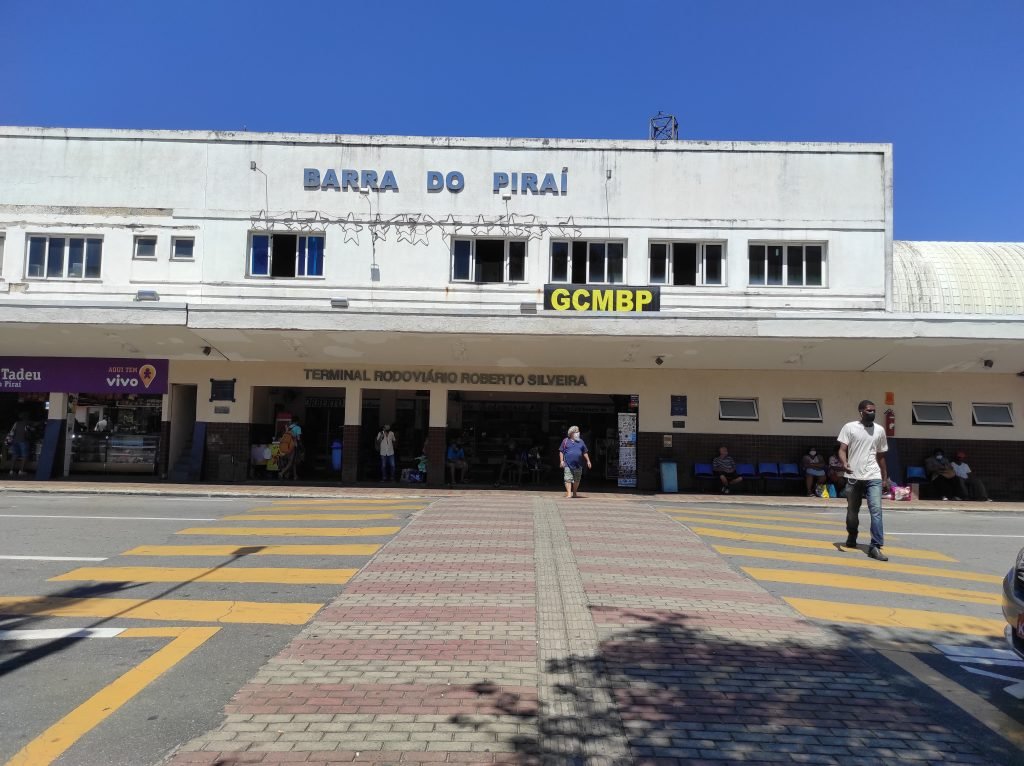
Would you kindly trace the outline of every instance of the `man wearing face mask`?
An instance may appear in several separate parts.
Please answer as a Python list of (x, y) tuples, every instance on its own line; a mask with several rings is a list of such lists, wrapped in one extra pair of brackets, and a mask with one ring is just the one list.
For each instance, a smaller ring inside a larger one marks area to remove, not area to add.
[(884, 540), (881, 500), (882, 490), (888, 488), (889, 482), (885, 454), (888, 448), (884, 428), (875, 424), (876, 406), (869, 400), (862, 400), (858, 406), (860, 420), (848, 422), (842, 429), (837, 440), (840, 444), (839, 457), (847, 477), (847, 499), (848, 503), (846, 524), (848, 535), (845, 547), (852, 548), (857, 546), (860, 507), (863, 499), (867, 499), (870, 517), (871, 543), (867, 553), (869, 557), (881, 561), (889, 560), (882, 551)]

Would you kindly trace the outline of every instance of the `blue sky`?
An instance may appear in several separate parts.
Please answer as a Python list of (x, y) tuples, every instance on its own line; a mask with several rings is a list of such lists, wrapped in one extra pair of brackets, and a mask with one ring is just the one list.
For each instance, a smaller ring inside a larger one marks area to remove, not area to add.
[(524, 0), (514, 3), (462, 2), (238, 2), (176, 0), (172, 3), (0, 0), (6, 31), (0, 50), (0, 123), (13, 125), (446, 135), (646, 138), (649, 118), (660, 110), (677, 114), (682, 138), (708, 140), (888, 141), (895, 145), (895, 236), (902, 239), (1024, 241), (1024, 0), (860, 0), (856, 2), (724, 0), (630, 3)]

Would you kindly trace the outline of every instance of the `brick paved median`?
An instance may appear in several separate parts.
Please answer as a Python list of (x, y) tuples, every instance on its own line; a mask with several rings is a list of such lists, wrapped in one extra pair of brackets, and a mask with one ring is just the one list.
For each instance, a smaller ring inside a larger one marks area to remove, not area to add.
[(895, 762), (981, 764), (989, 762), (957, 731), (907, 693), (907, 679), (894, 679), (844, 645), (840, 637), (809, 623), (754, 582), (740, 575), (685, 527), (637, 499), (608, 496), (570, 500), (526, 493), (467, 493), (437, 500), (388, 544), (302, 633), (234, 696), (221, 727), (189, 743), (169, 759), (168, 764), (426, 764), (430, 763), (640, 765), (723, 763), (891, 764)]

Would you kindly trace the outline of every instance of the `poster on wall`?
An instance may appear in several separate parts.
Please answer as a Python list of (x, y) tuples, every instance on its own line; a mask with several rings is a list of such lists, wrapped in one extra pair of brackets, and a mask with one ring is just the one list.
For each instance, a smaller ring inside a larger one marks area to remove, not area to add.
[(618, 430), (619, 460), (617, 482), (619, 487), (637, 487), (636, 454), (637, 420), (637, 413), (618, 413)]

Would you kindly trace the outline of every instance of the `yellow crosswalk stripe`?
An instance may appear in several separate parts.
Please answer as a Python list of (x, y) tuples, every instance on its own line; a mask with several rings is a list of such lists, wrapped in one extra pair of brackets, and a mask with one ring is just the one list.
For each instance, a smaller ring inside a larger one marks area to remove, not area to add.
[(368, 506), (333, 505), (311, 506), (261, 506), (248, 509), (246, 513), (289, 513), (334, 512), (361, 513), (370, 514), (380, 512), (397, 512), (401, 511), (410, 512), (422, 510), (424, 506), (418, 505), (390, 505)]
[(400, 527), (352, 527), (348, 528), (334, 527), (196, 527), (180, 530), (175, 534), (218, 536), (267, 536), (290, 537), (347, 537), (370, 536), (387, 536), (396, 534), (400, 531)]
[(830, 528), (805, 527), (774, 524), (765, 524), (754, 522), (731, 521), (706, 518), (673, 515), (673, 519), (683, 522), (703, 523), (734, 527), (783, 531), (813, 534), (833, 533), (842, 535), (844, 541), (846, 536), (845, 525), (841, 525), (834, 522), (830, 524)]
[(18, 596), (0, 596), (0, 615), (39, 615), (59, 617), (93, 617), (214, 623), (304, 625), (322, 607), (322, 603), (301, 603), (159, 599), (153, 600), (90, 597), (83, 598)]
[(395, 504), (424, 506), (429, 504), (425, 501), (417, 499), (392, 497), (390, 498), (334, 498), (312, 499), (289, 499), (275, 500), (271, 502), (271, 506), (295, 506), (310, 507), (324, 505), (332, 505), (347, 506), (356, 505), (373, 507), (383, 505), (391, 505)]
[[(823, 550), (837, 550), (832, 542), (801, 539), (797, 538), (746, 533), (705, 527), (689, 527), (694, 533), (705, 536), (739, 541), (779, 545), (788, 547), (807, 548)], [(949, 562), (957, 563), (956, 559), (938, 552), (908, 549), (885, 545), (885, 553), (892, 555), (899, 555), (907, 558)], [(864, 555), (856, 551), (848, 551), (856, 555)]]
[(48, 579), (52, 582), (78, 581), (113, 582), (191, 582), (246, 583), (307, 585), (334, 585), (347, 583), (359, 570), (353, 569), (264, 568), (240, 567), (218, 569), (183, 567), (83, 567)]
[(175, 546), (151, 545), (138, 546), (119, 555), (132, 556), (246, 556), (250, 555), (271, 556), (369, 556), (375, 554), (383, 546), (375, 544), (304, 545), (300, 544), (288, 545), (258, 545), (252, 546), (230, 545), (204, 545), (199, 544)]
[(806, 514), (798, 513), (791, 514), (732, 511), (720, 511), (679, 508), (666, 511), (671, 515), (677, 514), (721, 517), (733, 519), (748, 519), (754, 521), (766, 520), (787, 521), (802, 523), (835, 525), (836, 520), (823, 519), (818, 516), (812, 517)]
[[(186, 627), (165, 646), (106, 686), (51, 726), (17, 752), (5, 766), (47, 766), (56, 760), (76, 742), (113, 714), (154, 681), (182, 660), (221, 629), (214, 627)], [(130, 633), (125, 631), (122, 636)]]
[(824, 621), (858, 624), (880, 627), (899, 628), (993, 637), (1002, 637), (1006, 623), (1001, 620), (972, 617), (958, 614), (834, 602), (810, 599), (786, 597), (785, 601), (806, 617)]
[(750, 567), (740, 567), (743, 571), (755, 579), (763, 581), (885, 593), (910, 595), (954, 601), (959, 603), (1000, 604), (1001, 594), (996, 592), (984, 592), (879, 578), (796, 570)]
[(396, 518), (393, 514), (367, 514), (363, 515), (353, 514), (341, 514), (323, 513), (313, 514), (307, 513), (285, 514), (251, 514), (246, 514), (226, 516), (219, 520), (224, 521), (286, 521), (299, 520), (303, 521), (310, 520), (339, 521), (362, 521), (392, 519)]
[(715, 551), (724, 555), (747, 557), (842, 568), (859, 568), (898, 573), (993, 584), (1002, 583), (1002, 576), (971, 572), (964, 572), (941, 568), (889, 562), (881, 563), (870, 559), (820, 555), (716, 545), (712, 545)]

